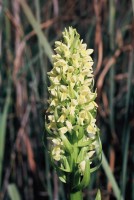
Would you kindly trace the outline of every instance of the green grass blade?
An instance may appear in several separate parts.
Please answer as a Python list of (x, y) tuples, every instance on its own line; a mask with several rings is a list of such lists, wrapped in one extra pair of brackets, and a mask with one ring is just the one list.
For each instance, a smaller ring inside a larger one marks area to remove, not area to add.
[(127, 158), (129, 147), (130, 131), (130, 127), (128, 125), (128, 114), (129, 106), (131, 98), (132, 79), (133, 75), (133, 65), (134, 61), (133, 56), (134, 52), (133, 50), (130, 54), (130, 59), (128, 73), (127, 87), (128, 89), (126, 97), (126, 108), (125, 119), (123, 131), (122, 140), (122, 147), (123, 161), (122, 172), (120, 180), (121, 178), (121, 191), (123, 196), (125, 196), (126, 185), (127, 165)]
[(3, 113), (0, 113), (0, 188), (1, 190), (2, 178), (3, 163), (4, 155), (5, 145), (6, 129), (7, 118), (8, 110), (10, 102), (10, 94), (11, 92), (9, 88), (7, 95), (4, 107)]
[(59, 195), (60, 197), (59, 198), (63, 200), (66, 200), (66, 194), (64, 189), (64, 185), (60, 180), (59, 185)]
[(126, 109), (125, 122), (127, 122), (128, 114), (128, 112), (130, 100), (131, 95), (130, 97), (131, 91), (132, 82), (133, 74), (134, 61), (133, 54), (134, 56), (134, 52), (133, 50), (130, 54), (129, 60), (128, 73), (127, 86), (128, 92), (127, 90), (126, 103)]
[(40, 25), (36, 19), (35, 18), (31, 10), (27, 4), (25, 0), (21, 1), (23, 0), (18, 0), (26, 16), (29, 21), (29, 22), (33, 28), (37, 35), (38, 39), (39, 39), (40, 43), (44, 49), (44, 51), (48, 57), (51, 63), (52, 63), (52, 56), (53, 52), (51, 47), (47, 39), (43, 33), (40, 27)]
[(8, 193), (11, 200), (21, 200), (20, 194), (15, 184), (9, 184), (8, 187)]
[[(39, 38), (38, 39), (38, 47), (40, 56), (39, 57), (40, 65), (41, 75), (41, 79), (43, 84), (42, 89), (41, 87), (42, 93), (44, 98), (47, 98), (47, 79), (46, 75), (48, 70), (47, 68), (48, 64), (47, 60), (47, 56), (44, 57), (43, 53), (42, 55), (42, 49), (43, 47), (41, 46)], [(36, 0), (35, 0), (36, 16), (37, 20), (40, 25), (41, 22), (41, 10), (40, 1)], [(46, 32), (45, 36), (46, 34), (46, 38), (48, 38), (48, 34)], [(49, 30), (47, 29), (46, 29), (47, 31)]]
[(112, 172), (110, 168), (107, 160), (103, 152), (102, 153), (102, 166), (104, 170), (106, 175), (107, 175), (107, 177), (109, 180), (112, 186), (113, 190), (114, 193), (117, 200), (123, 200), (122, 196), (121, 198), (121, 193), (117, 183)]
[(127, 168), (128, 154), (129, 147), (130, 135), (130, 128), (128, 125), (128, 131), (127, 129), (125, 144), (124, 149), (123, 162), (122, 175), (122, 179), (121, 184), (122, 182), (121, 186), (122, 196), (125, 197), (126, 182), (127, 172)]
[[(112, 135), (114, 136), (115, 132), (115, 127), (114, 118), (115, 120), (114, 114), (115, 116), (114, 101), (115, 85), (114, 77), (115, 75), (115, 66), (113, 65), (110, 70), (110, 89), (109, 93), (110, 92), (109, 96), (110, 108), (110, 127)], [(110, 43), (110, 47), (111, 53), (115, 48), (115, 15), (116, 11), (115, 2), (116, 1), (112, 0), (109, 3), (109, 27)]]

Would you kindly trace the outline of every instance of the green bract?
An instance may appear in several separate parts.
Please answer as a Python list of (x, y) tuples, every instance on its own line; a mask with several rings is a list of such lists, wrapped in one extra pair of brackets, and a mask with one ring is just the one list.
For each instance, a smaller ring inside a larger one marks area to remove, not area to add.
[(76, 30), (70, 27), (68, 31), (66, 28), (63, 34), (63, 41), (61, 42), (59, 41), (55, 42), (55, 49), (56, 55), (53, 55), (53, 68), (48, 74), (50, 81), (50, 87), (48, 88), (50, 95), (49, 102), (48, 114), (48, 118), (46, 124), (46, 129), (48, 133), (49, 145), (49, 151), (51, 158), (51, 160), (57, 171), (62, 182), (68, 182), (71, 176), (71, 190), (77, 190), (82, 189), (89, 184), (90, 177), (90, 173), (94, 171), (98, 168), (101, 155), (101, 145), (99, 137), (99, 130), (96, 125), (96, 115), (97, 105), (94, 101), (97, 95), (96, 92), (93, 92), (94, 81), (93, 76), (93, 67), (92, 69), (93, 61), (90, 55), (91, 55), (93, 51), (92, 49), (86, 49), (86, 44), (84, 44)]

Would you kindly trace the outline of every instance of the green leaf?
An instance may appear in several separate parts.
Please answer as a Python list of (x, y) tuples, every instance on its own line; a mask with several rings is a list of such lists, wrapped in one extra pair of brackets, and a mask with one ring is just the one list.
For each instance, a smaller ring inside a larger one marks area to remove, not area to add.
[(57, 107), (56, 106), (54, 113), (55, 121), (57, 121), (59, 119)]
[(85, 147), (83, 147), (80, 151), (80, 152), (77, 158), (77, 163), (79, 163), (84, 160), (85, 157), (87, 152), (87, 148)]
[(84, 128), (82, 126), (78, 126), (79, 130), (78, 134), (79, 132), (78, 137), (79, 140), (83, 138), (84, 134)]
[(66, 174), (65, 173), (66, 171), (57, 166), (52, 160), (52, 164), (56, 170), (58, 174), (59, 179), (63, 182), (66, 183)]
[(0, 113), (0, 189), (1, 187), (2, 178), (3, 162), (4, 155), (5, 145), (6, 129), (7, 117), (10, 101), (10, 95), (11, 91), (10, 88), (9, 88), (6, 99), (3, 112), (4, 113)]
[(64, 176), (59, 176), (59, 179), (64, 183), (66, 183), (66, 177)]
[(53, 136), (53, 132), (48, 128), (48, 125), (45, 121), (45, 128), (47, 132), (49, 135)]
[(61, 138), (66, 151), (70, 153), (70, 155), (73, 151), (73, 148), (71, 144), (67, 138), (67, 137), (63, 134), (60, 135)]
[(114, 193), (117, 200), (123, 200), (124, 199), (121, 195), (121, 193), (117, 183), (113, 174), (110, 168), (107, 160), (103, 152), (102, 153), (102, 165), (105, 172), (112, 186), (113, 190)]
[(58, 168), (66, 172), (71, 172), (71, 170), (70, 166), (66, 157), (64, 156), (63, 158), (62, 156), (63, 164), (61, 167)]
[(83, 139), (78, 142), (78, 147), (84, 147), (89, 145), (93, 143), (96, 139), (90, 139), (87, 141), (83, 141)]

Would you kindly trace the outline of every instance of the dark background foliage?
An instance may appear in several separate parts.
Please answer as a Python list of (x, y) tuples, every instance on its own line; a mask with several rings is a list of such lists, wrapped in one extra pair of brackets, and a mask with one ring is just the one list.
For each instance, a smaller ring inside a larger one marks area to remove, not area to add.
[(52, 50), (54, 47), (54, 41), (61, 39), (61, 34), (65, 27), (71, 26), (75, 27), (80, 34), (82, 39), (87, 43), (88, 48), (93, 48), (95, 86), (97, 89), (98, 96), (96, 100), (98, 104), (98, 108), (97, 123), (101, 131), (101, 137), (103, 145), (103, 149), (116, 182), (110, 181), (109, 176), (108, 168), (104, 162), (101, 167), (97, 172), (92, 175), (89, 187), (84, 190), (84, 199), (93, 199), (97, 191), (97, 188), (101, 188), (102, 200), (117, 199), (114, 188), (117, 183), (124, 199), (129, 200), (134, 199), (134, 141), (133, 137), (134, 127), (134, 30), (134, 1), (128, 0), (72, 0), (4, 0), (0, 2), (0, 199), (5, 200), (9, 199), (16, 200), (22, 199), (26, 200), (59, 199), (66, 199), (67, 188), (59, 181), (49, 162), (48, 155), (46, 150), (43, 145), (42, 138), (44, 133), (44, 115), (47, 108), (47, 102), (48, 96), (47, 89), (48, 81), (46, 72), (50, 70), (52, 66), (51, 61)]

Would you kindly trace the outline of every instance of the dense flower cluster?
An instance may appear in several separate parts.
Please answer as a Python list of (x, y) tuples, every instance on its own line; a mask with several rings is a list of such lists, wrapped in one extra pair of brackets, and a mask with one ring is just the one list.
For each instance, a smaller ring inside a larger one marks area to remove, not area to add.
[[(98, 153), (100, 148), (99, 135), (95, 117), (96, 115), (97, 104), (94, 101), (97, 95), (96, 92), (93, 92), (94, 81), (93, 76), (93, 68), (92, 70), (93, 61), (90, 55), (92, 54), (93, 50), (91, 49), (86, 49), (86, 46), (80, 38), (76, 30), (70, 27), (68, 31), (66, 28), (63, 34), (63, 41), (61, 42), (59, 41), (55, 42), (55, 49), (56, 55), (53, 55), (53, 68), (48, 74), (50, 81), (50, 87), (48, 88), (50, 95), (49, 102), (48, 115), (48, 123), (46, 123), (46, 128), (49, 134), (50, 146), (49, 150), (51, 157), (52, 161), (60, 175), (60, 179), (64, 182), (66, 182), (67, 175), (66, 172), (71, 173), (75, 169), (78, 175), (74, 175), (76, 176), (84, 176), (85, 171), (87, 166), (91, 172), (95, 170), (95, 166), (91, 171), (91, 166), (93, 159)], [(80, 186), (80, 179), (77, 177), (78, 182)]]

